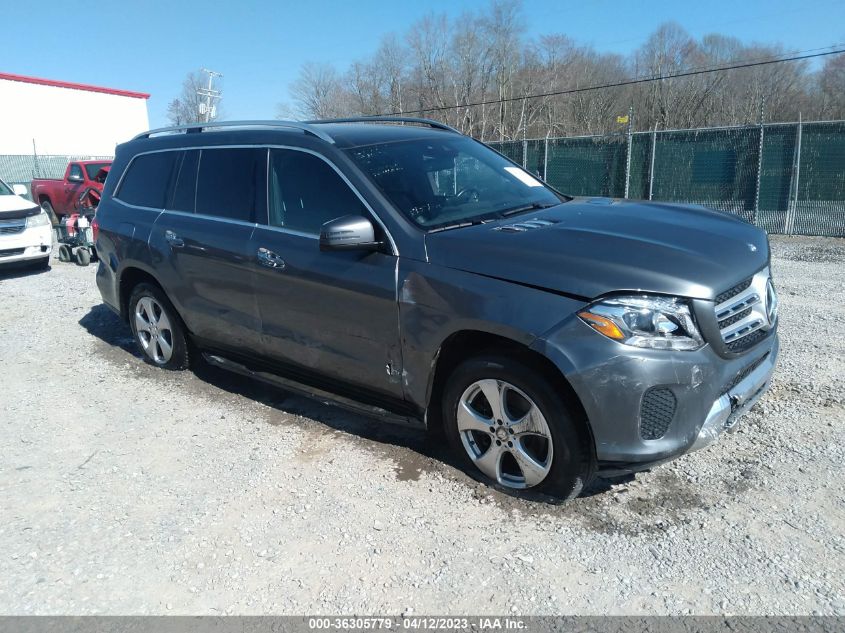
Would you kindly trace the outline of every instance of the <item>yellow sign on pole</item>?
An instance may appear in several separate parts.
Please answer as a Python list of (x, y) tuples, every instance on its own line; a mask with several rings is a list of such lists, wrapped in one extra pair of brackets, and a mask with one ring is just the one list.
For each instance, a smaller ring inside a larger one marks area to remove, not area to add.
[(625, 115), (623, 116), (617, 116), (616, 120), (618, 124), (627, 124), (629, 121), (629, 115)]

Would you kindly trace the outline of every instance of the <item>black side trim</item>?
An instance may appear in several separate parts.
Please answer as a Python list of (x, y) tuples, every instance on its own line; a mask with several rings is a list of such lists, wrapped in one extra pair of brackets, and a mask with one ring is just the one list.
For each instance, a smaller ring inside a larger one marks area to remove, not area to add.
[[(354, 405), (362, 413), (383, 417), (387, 414), (421, 421), (425, 413), (402, 399), (394, 398), (372, 390), (345, 382), (328, 378), (309, 369), (293, 364), (281, 363), (265, 358), (256, 358), (231, 349), (225, 349), (217, 345), (198, 340), (197, 345), (208, 355), (217, 356), (232, 364), (239, 365), (257, 378), (279, 383), (284, 387), (318, 399), (329, 399), (347, 408)], [(226, 367), (235, 371), (239, 371), (233, 367)]]
[(330, 403), (353, 412), (378, 418), (386, 422), (423, 429), (426, 425), (421, 419), (415, 416), (404, 415), (376, 406), (366, 404), (357, 399), (351, 399), (286, 378), (277, 374), (253, 369), (221, 356), (204, 353), (204, 358), (212, 365), (258, 380), (262, 381), (307, 397)]

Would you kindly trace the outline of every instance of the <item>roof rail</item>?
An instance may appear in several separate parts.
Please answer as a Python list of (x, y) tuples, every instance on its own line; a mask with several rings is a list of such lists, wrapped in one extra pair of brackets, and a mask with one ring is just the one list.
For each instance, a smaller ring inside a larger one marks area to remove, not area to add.
[(247, 121), (202, 122), (154, 129), (136, 135), (132, 140), (148, 138), (154, 135), (180, 132), (191, 133), (200, 133), (206, 130), (212, 130), (220, 128), (282, 128), (299, 130), (328, 142), (334, 144), (332, 137), (320, 130), (314, 128), (307, 123), (294, 121), (260, 121), (251, 120)]
[(407, 123), (412, 123), (422, 125), (427, 125), (434, 128), (462, 134), (459, 130), (438, 121), (424, 118), (396, 116), (362, 116), (360, 117), (354, 117), (314, 120), (307, 121), (306, 123), (312, 125), (329, 123), (366, 123), (370, 122)]

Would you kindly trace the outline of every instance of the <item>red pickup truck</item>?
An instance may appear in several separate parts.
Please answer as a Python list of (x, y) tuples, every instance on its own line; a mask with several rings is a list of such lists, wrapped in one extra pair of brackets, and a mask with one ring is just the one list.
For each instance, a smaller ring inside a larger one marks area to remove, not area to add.
[(61, 217), (78, 211), (81, 206), (90, 205), (92, 199), (98, 198), (111, 165), (111, 161), (100, 161), (75, 161), (68, 164), (65, 174), (64, 179), (34, 179), (31, 183), (31, 194), (33, 201), (37, 202), (47, 213), (56, 224)]

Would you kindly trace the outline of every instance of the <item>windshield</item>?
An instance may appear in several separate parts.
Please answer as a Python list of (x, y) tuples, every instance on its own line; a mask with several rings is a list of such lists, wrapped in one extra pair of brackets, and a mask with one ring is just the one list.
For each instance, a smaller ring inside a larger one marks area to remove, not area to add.
[(85, 169), (89, 180), (95, 180), (99, 170), (110, 165), (110, 163), (95, 163), (85, 164)]
[(4, 181), (0, 180), (0, 195), (14, 195), (14, 192), (12, 190)]
[(485, 146), (468, 138), (455, 135), (446, 135), (441, 139), (414, 140), (351, 148), (346, 151), (356, 163), (375, 183), (387, 198), (405, 215), (419, 226), (428, 229), (506, 216), (508, 212), (515, 213), (556, 205), (567, 199), (547, 187), (527, 172)]

